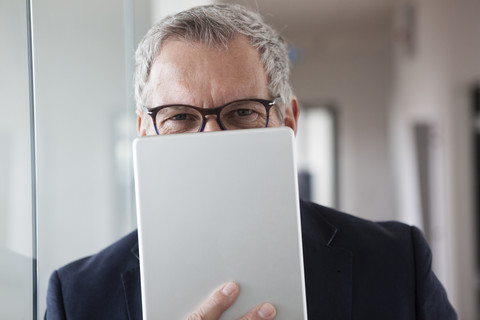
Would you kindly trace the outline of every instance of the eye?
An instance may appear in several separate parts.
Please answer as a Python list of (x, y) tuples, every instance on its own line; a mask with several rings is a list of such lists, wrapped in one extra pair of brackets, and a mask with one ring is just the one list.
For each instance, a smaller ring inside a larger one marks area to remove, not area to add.
[(171, 120), (187, 120), (188, 115), (184, 113), (182, 114), (178, 114), (171, 117)]
[(236, 115), (242, 117), (252, 115), (250, 114), (254, 113), (254, 111), (249, 109), (239, 109), (235, 111)]

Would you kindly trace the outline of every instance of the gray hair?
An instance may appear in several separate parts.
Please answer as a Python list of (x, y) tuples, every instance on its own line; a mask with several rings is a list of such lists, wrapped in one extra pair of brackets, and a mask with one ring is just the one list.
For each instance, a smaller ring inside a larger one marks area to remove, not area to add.
[(229, 42), (238, 34), (246, 36), (252, 46), (259, 52), (261, 60), (268, 78), (269, 87), (268, 89), (272, 97), (282, 97), (282, 114), (285, 104), (291, 100), (292, 90), (289, 82), (290, 66), (288, 56), (288, 47), (286, 41), (272, 28), (263, 22), (262, 16), (240, 5), (232, 4), (214, 4), (216, 5), (199, 6), (164, 18), (150, 29), (139, 44), (136, 52), (135, 75), (135, 96), (137, 109), (141, 110), (143, 106), (148, 106), (150, 94), (148, 88), (149, 75), (152, 66), (161, 49), (163, 43), (170, 38), (179, 38), (212, 46), (222, 46), (227, 48)]

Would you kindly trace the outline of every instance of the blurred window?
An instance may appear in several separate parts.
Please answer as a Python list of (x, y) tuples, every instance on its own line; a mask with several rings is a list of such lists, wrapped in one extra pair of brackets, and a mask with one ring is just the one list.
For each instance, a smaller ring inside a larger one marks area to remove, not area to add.
[(310, 200), (323, 205), (331, 207), (338, 207), (338, 191), (337, 148), (336, 125), (336, 114), (334, 108), (326, 107), (310, 107), (306, 106), (301, 109), (297, 137), (297, 161), (298, 167), (300, 196), (306, 200)]

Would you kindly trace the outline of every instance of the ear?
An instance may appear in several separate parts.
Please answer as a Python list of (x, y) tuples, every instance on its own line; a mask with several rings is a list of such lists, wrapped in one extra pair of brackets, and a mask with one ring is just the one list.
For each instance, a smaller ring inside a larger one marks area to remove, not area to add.
[(284, 125), (290, 127), (294, 132), (296, 136), (297, 131), (297, 127), (299, 114), (299, 108), (297, 99), (294, 95), (291, 100), (289, 105), (286, 106), (285, 113)]
[(142, 112), (138, 110), (136, 111), (137, 115), (137, 132), (138, 136), (146, 136), (146, 124), (147, 124), (144, 118), (145, 113)]

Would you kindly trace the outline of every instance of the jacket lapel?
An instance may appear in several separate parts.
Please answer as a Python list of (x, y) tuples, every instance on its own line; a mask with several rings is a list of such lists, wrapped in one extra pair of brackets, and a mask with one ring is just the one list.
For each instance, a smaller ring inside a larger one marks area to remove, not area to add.
[(139, 258), (138, 249), (138, 243), (136, 243), (131, 252), (134, 257), (131, 257), (136, 260), (137, 266), (126, 271), (121, 275), (125, 296), (125, 298), (129, 320), (142, 320), (142, 311), (141, 290), (140, 269), (138, 263)]
[(301, 202), (302, 232), (305, 275), (308, 315), (309, 319), (351, 319), (352, 313), (352, 253), (348, 250), (333, 246), (334, 240), (338, 232), (337, 228), (324, 219), (320, 213), (315, 211), (312, 207), (305, 203)]

